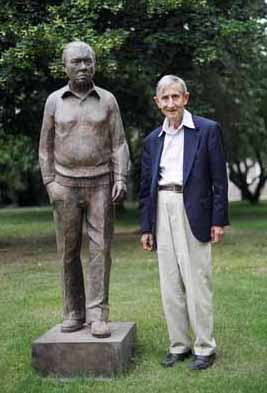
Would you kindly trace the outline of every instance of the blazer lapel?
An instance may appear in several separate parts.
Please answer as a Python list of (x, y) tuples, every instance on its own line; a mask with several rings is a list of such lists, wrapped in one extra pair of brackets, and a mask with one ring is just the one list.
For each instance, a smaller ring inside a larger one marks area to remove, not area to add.
[(197, 126), (196, 125), (196, 129), (192, 129), (187, 127), (184, 127), (184, 152), (183, 173), (183, 185), (185, 185), (188, 179), (194, 160), (197, 151), (199, 140), (199, 134)]
[(161, 156), (164, 144), (165, 136), (165, 132), (161, 133), (163, 134), (159, 136), (159, 135), (161, 131), (160, 129), (159, 133), (156, 138), (155, 145), (155, 152), (153, 168), (152, 188), (152, 190), (155, 186), (156, 185), (157, 186), (158, 179), (159, 167)]

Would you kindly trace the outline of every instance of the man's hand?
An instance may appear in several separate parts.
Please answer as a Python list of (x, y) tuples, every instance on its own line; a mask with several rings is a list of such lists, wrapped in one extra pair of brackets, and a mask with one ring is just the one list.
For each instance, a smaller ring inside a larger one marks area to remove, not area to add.
[(141, 242), (142, 246), (145, 251), (152, 251), (154, 247), (153, 235), (150, 233), (146, 233), (142, 234), (140, 242)]
[(224, 228), (219, 226), (212, 226), (211, 229), (211, 242), (213, 243), (217, 243), (222, 241), (224, 236)]
[(112, 202), (119, 202), (123, 200), (125, 198), (127, 190), (126, 184), (122, 181), (118, 181), (113, 185), (112, 192)]

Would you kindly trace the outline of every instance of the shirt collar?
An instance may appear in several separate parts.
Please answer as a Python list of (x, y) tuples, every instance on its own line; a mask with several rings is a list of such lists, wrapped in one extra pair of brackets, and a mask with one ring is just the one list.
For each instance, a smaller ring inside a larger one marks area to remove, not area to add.
[[(61, 97), (64, 98), (69, 96), (72, 95), (76, 97), (78, 97), (77, 96), (74, 91), (70, 88), (70, 84), (68, 83), (64, 88), (63, 86)], [(88, 97), (90, 95), (94, 95), (99, 98), (100, 98), (99, 91), (98, 93), (97, 88), (93, 82), (92, 81), (92, 86), (89, 90), (84, 98)]]
[(167, 118), (165, 118), (163, 123), (162, 128), (158, 136), (160, 137), (163, 133), (174, 135), (178, 133), (184, 126), (189, 128), (194, 129), (196, 128), (193, 121), (192, 115), (188, 110), (184, 109), (184, 111), (183, 118), (181, 123), (177, 129), (174, 129), (169, 127), (169, 123)]

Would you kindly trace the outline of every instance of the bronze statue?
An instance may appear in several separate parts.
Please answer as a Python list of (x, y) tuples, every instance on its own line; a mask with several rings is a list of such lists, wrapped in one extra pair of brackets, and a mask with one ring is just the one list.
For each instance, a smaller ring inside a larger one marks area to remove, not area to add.
[[(81, 329), (85, 321), (90, 326), (92, 335), (99, 337), (109, 337), (111, 332), (108, 322), (109, 307), (108, 303), (109, 281), (111, 262), (111, 242), (113, 229), (112, 202), (118, 202), (125, 196), (127, 171), (129, 159), (129, 151), (117, 102), (114, 96), (108, 91), (96, 86), (93, 81), (95, 70), (95, 55), (93, 49), (84, 42), (77, 41), (67, 44), (63, 52), (64, 69), (69, 79), (69, 83), (49, 96), (46, 102), (40, 139), (39, 156), (42, 175), (50, 200), (53, 205), (57, 239), (57, 248), (62, 260), (62, 283), (64, 306), (64, 321), (61, 327), (61, 332), (71, 332)], [(81, 260), (82, 223), (85, 218), (89, 243), (89, 259), (86, 295)]]

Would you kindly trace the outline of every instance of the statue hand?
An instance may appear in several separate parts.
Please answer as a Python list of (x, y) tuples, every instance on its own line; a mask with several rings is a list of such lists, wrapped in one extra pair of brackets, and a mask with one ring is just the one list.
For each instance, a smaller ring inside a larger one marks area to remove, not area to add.
[(126, 184), (122, 181), (118, 181), (113, 185), (112, 192), (112, 202), (119, 202), (123, 200), (125, 198), (127, 190)]
[(54, 181), (52, 181), (46, 185), (46, 189), (48, 193), (50, 203), (52, 203), (56, 200), (63, 200), (63, 197), (62, 192), (64, 195), (64, 187)]

